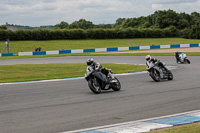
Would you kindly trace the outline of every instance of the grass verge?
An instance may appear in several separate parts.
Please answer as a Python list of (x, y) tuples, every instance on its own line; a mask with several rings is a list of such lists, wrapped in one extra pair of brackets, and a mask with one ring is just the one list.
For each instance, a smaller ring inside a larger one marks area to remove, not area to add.
[(185, 125), (177, 126), (170, 128), (165, 129), (155, 130), (147, 133), (200, 133), (200, 122), (196, 123), (194, 123)]
[[(139, 46), (156, 45), (178, 44), (200, 43), (200, 40), (198, 39), (192, 39), (174, 38), (138, 38), (134, 39), (105, 39), (85, 40), (58, 40), (38, 41), (10, 41), (9, 44), (10, 48), (10, 52), (16, 54), (21, 51), (25, 52), (30, 51), (34, 51), (36, 47), (41, 47), (42, 49), (42, 51), (59, 50), (64, 50), (79, 49), (98, 48), (117, 47)], [(0, 47), (1, 51), (5, 46), (5, 42), (4, 41), (0, 41)]]
[[(1, 83), (10, 82), (30, 81), (42, 80), (55, 79), (65, 78), (76, 77), (83, 77), (86, 71), (86, 64), (81, 63), (77, 63), (71, 64), (73, 63), (67, 64), (69, 63), (65, 63), (61, 64), (37, 64), (9, 65), (1, 65), (0, 68), (0, 81)], [(133, 72), (142, 71), (146, 70), (146, 66), (137, 65), (119, 64), (100, 64), (104, 67), (107, 67), (112, 69), (115, 74), (118, 73), (122, 73)]]

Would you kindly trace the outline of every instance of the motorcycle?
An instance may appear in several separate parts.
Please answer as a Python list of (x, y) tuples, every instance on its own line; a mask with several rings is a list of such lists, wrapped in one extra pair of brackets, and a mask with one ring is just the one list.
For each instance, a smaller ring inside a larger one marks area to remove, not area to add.
[(111, 69), (103, 68), (100, 70), (95, 70), (90, 66), (88, 66), (86, 70), (85, 77), (85, 78), (88, 83), (88, 85), (91, 91), (96, 94), (100, 94), (102, 90), (109, 90), (111, 89), (115, 91), (119, 91), (121, 89), (121, 85), (119, 80), (118, 80), (115, 76), (113, 80), (111, 77), (107, 76), (109, 72), (112, 73), (112, 70)]
[(190, 64), (191, 63), (187, 57), (186, 54), (182, 53), (179, 55), (179, 62), (182, 63), (186, 63)]
[(162, 80), (160, 79), (166, 79), (171, 80), (173, 79), (173, 75), (171, 71), (166, 68), (162, 68), (162, 67), (157, 64), (159, 63), (155, 63), (155, 64), (152, 62), (148, 62), (146, 63), (147, 67), (148, 68), (146, 68), (148, 72), (150, 77), (155, 81), (158, 82)]

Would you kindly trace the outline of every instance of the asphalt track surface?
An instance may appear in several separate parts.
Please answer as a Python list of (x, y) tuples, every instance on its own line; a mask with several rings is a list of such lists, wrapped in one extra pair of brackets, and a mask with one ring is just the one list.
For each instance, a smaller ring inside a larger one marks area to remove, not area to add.
[[(106, 91), (98, 95), (92, 93), (89, 89), (86, 81), (83, 79), (60, 81), (37, 83), (20, 84), (4, 85), (0, 85), (0, 133), (8, 133), (12, 132), (17, 133), (54, 133), (61, 132), (106, 125), (137, 120), (185, 112), (200, 109), (200, 85), (199, 81), (200, 73), (200, 67), (199, 57), (195, 56), (189, 57), (191, 64), (176, 64), (174, 57), (170, 56), (163, 56), (159, 57), (155, 57), (165, 62), (169, 66), (178, 66), (178, 68), (173, 70), (174, 80), (170, 81), (155, 82), (149, 77), (147, 73), (135, 75), (117, 76), (122, 85), (122, 90), (118, 92)], [(26, 64), (33, 63), (37, 64), (42, 63), (84, 63), (88, 57), (79, 57), (64, 57), (38, 58), (28, 59), (0, 60), (0, 65), (13, 64)], [(101, 63), (126, 63), (145, 64), (144, 56), (129, 57), (131, 56), (116, 56), (100, 57), (98, 56), (93, 58)]]

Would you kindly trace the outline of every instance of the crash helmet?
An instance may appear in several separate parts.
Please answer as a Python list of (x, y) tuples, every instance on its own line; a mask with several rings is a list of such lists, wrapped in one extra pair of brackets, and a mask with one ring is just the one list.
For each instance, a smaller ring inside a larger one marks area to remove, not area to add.
[(177, 53), (178, 53), (178, 51), (174, 52)]
[(146, 56), (146, 61), (150, 61), (151, 60), (151, 56), (149, 55)]
[(86, 62), (88, 66), (93, 64), (94, 63), (94, 59), (92, 58), (88, 58)]

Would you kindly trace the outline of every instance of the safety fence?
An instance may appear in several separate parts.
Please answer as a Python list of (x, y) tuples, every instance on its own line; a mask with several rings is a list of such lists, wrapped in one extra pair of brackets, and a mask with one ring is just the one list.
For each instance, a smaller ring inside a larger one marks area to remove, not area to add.
[[(77, 53), (81, 53), (98, 52), (103, 52), (120, 51), (136, 50), (140, 50), (157, 49), (174, 48), (179, 48), (196, 47), (200, 47), (200, 43), (195, 43), (193, 44), (179, 44), (163, 45), (159, 45), (143, 46), (138, 46), (122, 47), (118, 47), (106, 48), (102, 48), (86, 49), (82, 49), (66, 50), (62, 50), (46, 51), (29, 52), (19, 52), (18, 55), (21, 56), (38, 55), (46, 55), (63, 54)], [(0, 56), (13, 56), (13, 53), (0, 53)]]

